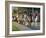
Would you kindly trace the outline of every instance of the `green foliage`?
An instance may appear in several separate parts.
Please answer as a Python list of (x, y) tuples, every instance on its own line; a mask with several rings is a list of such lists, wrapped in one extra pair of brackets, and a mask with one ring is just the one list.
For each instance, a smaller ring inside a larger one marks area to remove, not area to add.
[(13, 13), (16, 13), (16, 10), (13, 10)]

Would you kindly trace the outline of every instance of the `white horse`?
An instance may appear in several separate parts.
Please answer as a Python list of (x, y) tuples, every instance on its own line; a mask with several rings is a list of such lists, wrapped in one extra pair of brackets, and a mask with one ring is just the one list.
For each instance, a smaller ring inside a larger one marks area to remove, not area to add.
[(39, 25), (38, 24), (38, 18), (40, 17), (36, 16), (35, 21), (35, 26)]
[(33, 27), (34, 25), (37, 26), (39, 16), (38, 18), (38, 16), (34, 17), (32, 15), (32, 22), (33, 20), (32, 25)]

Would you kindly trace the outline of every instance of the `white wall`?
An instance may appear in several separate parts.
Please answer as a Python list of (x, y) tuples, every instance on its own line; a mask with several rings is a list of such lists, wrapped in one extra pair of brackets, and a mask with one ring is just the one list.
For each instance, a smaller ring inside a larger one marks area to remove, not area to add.
[[(5, 1), (4, 0), (0, 0), (0, 38), (4, 38), (5, 35), (5, 10), (4, 9), (5, 9)], [(26, 37), (17, 37), (17, 38), (46, 38), (46, 26), (45, 26), (45, 35), (40, 35), (40, 36), (26, 36)], [(17, 1), (24, 1), (25, 2), (26, 1), (26, 2), (41, 2), (41, 3), (46, 3), (46, 0), (17, 0)], [(45, 5), (46, 6), (46, 4)], [(46, 15), (46, 13), (45, 14)], [(14, 38), (16, 38), (14, 37)], [(14, 1), (15, 1), (15, 0)], [(45, 8), (46, 8), (46, 7)], [(45, 9), (46, 10), (46, 9)], [(45, 12), (46, 12), (46, 11)], [(45, 19), (46, 19), (46, 18)], [(46, 21), (46, 20), (45, 20)], [(46, 24), (45, 25), (46, 25)]]

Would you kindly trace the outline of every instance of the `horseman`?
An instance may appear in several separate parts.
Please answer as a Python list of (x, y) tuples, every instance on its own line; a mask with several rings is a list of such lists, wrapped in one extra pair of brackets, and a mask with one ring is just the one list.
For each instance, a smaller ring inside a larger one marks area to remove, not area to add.
[(32, 21), (35, 22), (36, 14), (37, 13), (32, 13)]

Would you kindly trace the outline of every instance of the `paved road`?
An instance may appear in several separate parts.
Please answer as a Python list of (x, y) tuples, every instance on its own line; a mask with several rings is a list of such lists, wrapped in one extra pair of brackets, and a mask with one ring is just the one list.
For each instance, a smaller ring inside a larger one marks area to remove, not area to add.
[(21, 30), (21, 31), (28, 30), (39, 30), (40, 28), (40, 23), (39, 22), (37, 23), (32, 23), (31, 28), (21, 24), (19, 24), (15, 22), (13, 23), (17, 25), (15, 26)]
[(13, 23), (17, 25), (15, 26), (21, 30), (21, 31), (26, 30), (31, 30), (31, 28), (29, 28), (23, 25), (19, 24), (15, 22)]
[(34, 30), (40, 30), (40, 22), (37, 23), (36, 21), (36, 23), (32, 22), (31, 29)]

